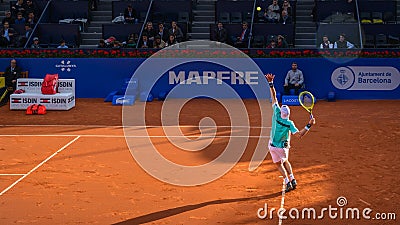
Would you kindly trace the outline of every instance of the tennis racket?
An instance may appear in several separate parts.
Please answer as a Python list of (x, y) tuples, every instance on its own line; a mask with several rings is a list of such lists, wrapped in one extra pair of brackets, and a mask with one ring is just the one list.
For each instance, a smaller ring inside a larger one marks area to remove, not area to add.
[(298, 97), (299, 97), (299, 101), (301, 105), (306, 111), (310, 113), (310, 118), (313, 118), (312, 110), (314, 106), (315, 100), (314, 96), (309, 92), (308, 91), (304, 91), (300, 93)]
[(1, 103), (6, 96), (8, 92), (8, 91), (7, 87), (4, 92), (0, 98), (0, 101)]

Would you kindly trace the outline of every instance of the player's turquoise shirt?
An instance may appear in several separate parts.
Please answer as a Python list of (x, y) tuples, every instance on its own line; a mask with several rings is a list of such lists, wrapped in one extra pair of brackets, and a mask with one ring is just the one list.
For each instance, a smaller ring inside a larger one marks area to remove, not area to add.
[(270, 135), (273, 146), (277, 147), (282, 148), (285, 141), (290, 141), (289, 130), (291, 133), (295, 133), (299, 131), (294, 124), (294, 122), (288, 119), (282, 119), (281, 116), (281, 110), (277, 102), (272, 106), (273, 108), (273, 113), (272, 120), (271, 133)]

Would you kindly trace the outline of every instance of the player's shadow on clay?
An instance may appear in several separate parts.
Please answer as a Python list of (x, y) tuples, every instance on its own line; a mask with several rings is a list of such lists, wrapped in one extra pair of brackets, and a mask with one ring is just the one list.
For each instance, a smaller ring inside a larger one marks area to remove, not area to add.
[(251, 201), (264, 200), (273, 198), (281, 196), (282, 192), (277, 192), (266, 195), (251, 197), (244, 198), (226, 199), (216, 200), (204, 202), (196, 204), (182, 206), (180, 207), (172, 208), (156, 212), (151, 213), (123, 221), (115, 224), (116, 225), (126, 225), (147, 223), (173, 216), (186, 212), (201, 208), (206, 206), (220, 204), (231, 203), (236, 202)]

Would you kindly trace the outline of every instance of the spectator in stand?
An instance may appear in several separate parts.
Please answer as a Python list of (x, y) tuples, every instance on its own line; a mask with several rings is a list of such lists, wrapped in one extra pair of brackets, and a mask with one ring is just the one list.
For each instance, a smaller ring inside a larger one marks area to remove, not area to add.
[(153, 42), (149, 40), (147, 34), (142, 34), (142, 37), (140, 41), (139, 42), (139, 48), (153, 48)]
[(183, 33), (182, 31), (178, 26), (176, 21), (172, 21), (171, 25), (171, 29), (170, 27), (169, 32), (170, 36), (171, 34), (174, 35), (175, 39), (178, 43), (183, 41)]
[(126, 43), (126, 47), (129, 48), (135, 48), (136, 46), (136, 44), (137, 34), (131, 34), (131, 36), (130, 34)]
[(21, 12), (20, 11), (17, 15), (17, 18), (16, 18), (14, 23), (17, 24), (25, 24), (25, 20), (26, 21)]
[(100, 39), (98, 44), (97, 47), (98, 48), (107, 48), (107, 47), (106, 43), (104, 39)]
[(34, 12), (30, 12), (28, 13), (28, 17), (26, 21), (26, 22), (30, 24), (31, 27), (34, 27), (35, 23), (36, 25), (37, 20), (35, 16)]
[(271, 49), (278, 47), (276, 46), (276, 42), (275, 39), (271, 39), (269, 44), (268, 44), (266, 48)]
[(131, 44), (134, 44), (134, 46), (131, 45), (130, 47), (136, 47), (136, 45), (138, 41), (138, 34), (136, 33), (132, 33), (128, 36), (127, 41), (128, 42)]
[(17, 2), (13, 5), (11, 7), (12, 16), (17, 17), (17, 15), (20, 11), (23, 15), (25, 14), (25, 10), (26, 4), (25, 5), (24, 0), (17, 0)]
[(339, 37), (339, 40), (334, 43), (334, 48), (337, 49), (337, 48), (344, 49), (350, 49), (356, 47), (352, 43), (346, 40), (345, 34), (341, 34)]
[(276, 47), (279, 48), (287, 48), (289, 47), (287, 42), (283, 36), (282, 35), (278, 35)]
[(164, 42), (167, 42), (168, 41), (169, 33), (168, 33), (169, 31), (165, 29), (164, 24), (162, 23), (158, 23), (158, 31), (157, 35), (159, 35)]
[(282, 24), (291, 24), (292, 22), (292, 17), (290, 16), (286, 10), (283, 10), (281, 14), (283, 14), (280, 17), (279, 23)]
[(166, 44), (161, 38), (158, 34), (157, 36), (156, 34), (154, 44), (154, 48), (160, 49), (165, 47), (166, 45)]
[(167, 42), (169, 37), (169, 33), (164, 27), (163, 23), (158, 23), (158, 34), (164, 42)]
[(5, 82), (7, 89), (8, 89), (12, 92), (11, 93), (16, 90), (16, 85), (17, 79), (21, 77), (21, 75), (22, 69), (18, 66), (17, 65), (17, 61), (14, 59), (13, 58), (10, 62), (10, 66), (9, 66), (6, 68), (4, 76), (5, 76)]
[(146, 34), (149, 41), (154, 42), (154, 38), (156, 34), (156, 32), (153, 27), (153, 23), (152, 22), (148, 22), (147, 21), (146, 26), (143, 32), (144, 33)]
[(264, 14), (266, 21), (273, 23), (278, 23), (280, 18), (280, 8), (277, 0), (273, 0), (273, 3), (270, 5), (269, 5)]
[(57, 48), (63, 49), (64, 48), (68, 48), (68, 46), (66, 44), (65, 40), (62, 40), (61, 39), (60, 44)]
[(124, 12), (124, 18), (126, 23), (132, 23), (130, 24), (136, 23), (138, 22), (137, 15), (137, 13), (135, 9), (133, 9), (132, 5), (128, 5)]
[(34, 37), (33, 40), (33, 45), (32, 43), (31, 48), (34, 48), (37, 49), (42, 47), (39, 45), (39, 38), (38, 37)]
[(220, 22), (218, 22), (217, 26), (212, 35), (212, 40), (215, 41), (223, 43), (227, 43), (228, 39), (228, 34), (226, 29), (224, 28), (222, 23)]
[(121, 43), (120, 42), (116, 40), (116, 41), (113, 42), (112, 49), (117, 50), (121, 48)]
[(242, 30), (239, 36), (237, 36), (236, 41), (234, 44), (235, 47), (239, 48), (243, 48), (247, 47), (249, 38), (249, 34), (250, 32), (248, 28), (248, 24), (247, 22), (243, 22), (242, 25)]
[(0, 46), (3, 47), (7, 47), (13, 44), (14, 42), (14, 37), (16, 34), (16, 33), (13, 28), (11, 28), (10, 29), (8, 21), (3, 24), (3, 28), (0, 31), (1, 36), (0, 39)]
[(288, 0), (284, 0), (282, 4), (281, 11), (282, 11), (286, 10), (288, 15), (291, 16), (292, 16), (292, 9), (290, 4)]
[(288, 72), (285, 79), (284, 86), (284, 93), (285, 95), (289, 95), (290, 93), (290, 89), (295, 89), (295, 94), (298, 95), (299, 93), (300, 88), (303, 86), (304, 82), (304, 77), (302, 71), (297, 68), (297, 64), (298, 63), (294, 62), (292, 64), (292, 69), (288, 71)]
[(32, 0), (26, 0), (26, 6), (25, 10), (28, 17), (30, 12), (31, 14), (31, 12), (35, 15), (37, 15), (39, 12), (35, 4), (34, 4)]
[(15, 20), (12, 16), (11, 11), (7, 10), (9, 11), (5, 11), (5, 16), (2, 21), (2, 25), (3, 24), (6, 22), (8, 22), (10, 24), (14, 24)]
[(171, 46), (175, 44), (177, 44), (177, 40), (176, 42), (175, 37), (172, 33), (171, 35), (170, 33), (168, 41), (166, 43), (166, 47)]
[(326, 35), (324, 35), (322, 39), (322, 43), (320, 45), (320, 49), (333, 49), (333, 45), (329, 40), (328, 36)]
[(26, 42), (31, 34), (32, 32), (32, 28), (31, 28), (29, 23), (26, 23), (24, 27), (25, 31), (25, 33), (21, 35), (17, 38), (17, 44), (16, 42), (17, 47), (24, 47), (26, 43)]
[(113, 36), (110, 36), (109, 38), (105, 40), (105, 43), (107, 47), (112, 47), (113, 45), (113, 41), (114, 43), (117, 39)]

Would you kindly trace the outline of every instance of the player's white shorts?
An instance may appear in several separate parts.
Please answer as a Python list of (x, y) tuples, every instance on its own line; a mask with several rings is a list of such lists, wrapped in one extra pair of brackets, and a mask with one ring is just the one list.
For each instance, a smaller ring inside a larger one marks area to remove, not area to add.
[(275, 147), (271, 145), (272, 143), (273, 142), (269, 141), (268, 147), (271, 154), (273, 163), (281, 162), (282, 163), (288, 160), (289, 150), (288, 148), (281, 148)]

